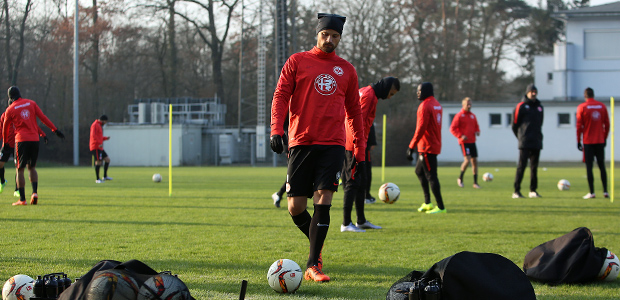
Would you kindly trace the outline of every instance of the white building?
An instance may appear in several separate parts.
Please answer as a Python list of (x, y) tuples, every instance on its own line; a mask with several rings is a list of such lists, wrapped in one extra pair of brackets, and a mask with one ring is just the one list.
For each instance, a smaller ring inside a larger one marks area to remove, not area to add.
[(539, 92), (538, 96), (540, 100), (561, 100), (566, 101), (583, 99), (583, 92), (586, 87), (593, 87), (597, 99), (608, 100), (612, 97), (618, 98), (620, 94), (620, 1), (608, 4), (558, 12), (553, 16), (565, 22), (566, 34), (566, 41), (555, 45), (553, 55), (535, 57), (535, 83)]

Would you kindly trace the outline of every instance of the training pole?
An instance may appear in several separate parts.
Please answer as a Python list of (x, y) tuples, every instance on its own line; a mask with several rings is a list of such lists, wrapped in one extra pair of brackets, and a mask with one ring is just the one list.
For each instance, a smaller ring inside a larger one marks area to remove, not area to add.
[(614, 113), (614, 97), (611, 97), (610, 101), (611, 113), (611, 122), (610, 127), (611, 139), (610, 141), (611, 147), (610, 176), (611, 177), (610, 184), (610, 200), (612, 204), (614, 200), (614, 182), (615, 184), (614, 175), (615, 160), (614, 149), (614, 123), (615, 118)]
[(385, 182), (385, 165), (386, 145), (386, 116), (384, 113), (383, 117), (383, 121), (382, 138), (382, 158), (381, 177), (381, 183)]
[(172, 112), (173, 112), (172, 108), (172, 104), (170, 104), (169, 107), (169, 175), (168, 179), (169, 185), (169, 196), (173, 195), (172, 194)]

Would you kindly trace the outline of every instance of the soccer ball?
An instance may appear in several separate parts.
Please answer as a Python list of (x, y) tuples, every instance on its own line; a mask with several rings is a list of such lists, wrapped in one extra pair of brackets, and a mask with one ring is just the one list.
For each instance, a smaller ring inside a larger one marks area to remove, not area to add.
[(570, 190), (570, 183), (569, 181), (565, 179), (561, 179), (558, 183), (557, 186), (560, 191)]
[(99, 271), (95, 273), (93, 278), (86, 288), (86, 300), (135, 300), (138, 294), (139, 286), (136, 280), (123, 270), (110, 269), (110, 270)]
[(144, 285), (140, 289), (138, 295), (137, 300), (158, 300), (162, 299), (177, 300), (187, 300), (192, 299), (188, 288), (177, 276), (163, 273), (151, 277), (145, 281)]
[(378, 195), (379, 199), (383, 201), (385, 203), (392, 204), (397, 201), (400, 195), (400, 191), (399, 187), (395, 184), (390, 182), (386, 183), (384, 183), (379, 189)]
[(34, 279), (27, 275), (20, 274), (12, 277), (7, 280), (3, 287), (2, 294), (2, 300), (28, 300), (32, 297), (34, 297), (33, 289), (34, 283)]
[(152, 177), (153, 182), (154, 182), (158, 183), (162, 181), (162, 177), (159, 173), (155, 173)]
[(601, 280), (608, 281), (615, 281), (618, 276), (620, 272), (620, 261), (615, 254), (608, 250), (606, 258), (600, 271), (597, 277)]
[(288, 259), (279, 259), (272, 264), (269, 269), (267, 275), (267, 279), (270, 286), (273, 290), (279, 293), (293, 293), (301, 286), (303, 274), (301, 269), (297, 263)]
[(487, 172), (485, 173), (484, 173), (482, 177), (483, 181), (488, 182), (492, 181), (493, 179), (493, 175), (491, 173)]

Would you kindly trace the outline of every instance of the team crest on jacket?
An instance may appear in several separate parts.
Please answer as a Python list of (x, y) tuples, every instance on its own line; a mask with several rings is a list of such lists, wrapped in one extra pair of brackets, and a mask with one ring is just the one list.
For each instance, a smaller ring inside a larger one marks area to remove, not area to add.
[(30, 112), (27, 110), (22, 110), (20, 114), (23, 120), (24, 119), (26, 120), (29, 119), (30, 115)]
[(335, 66), (333, 69), (333, 71), (336, 75), (341, 76), (344, 74), (344, 73), (343, 69), (339, 66)]
[(315, 90), (322, 95), (330, 95), (334, 94), (337, 88), (337, 83), (334, 77), (328, 74), (321, 74), (315, 79), (314, 84)]
[(600, 113), (598, 111), (594, 111), (592, 114), (592, 118), (595, 120), (598, 120), (600, 117)]

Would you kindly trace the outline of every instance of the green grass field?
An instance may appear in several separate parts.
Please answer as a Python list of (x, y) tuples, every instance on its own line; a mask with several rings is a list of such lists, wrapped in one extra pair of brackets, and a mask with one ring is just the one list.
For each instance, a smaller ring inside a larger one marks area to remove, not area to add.
[[(384, 299), (391, 284), (412, 270), (424, 271), (440, 260), (461, 251), (489, 252), (503, 255), (521, 268), (525, 254), (535, 246), (583, 226), (592, 229), (596, 246), (605, 247), (620, 255), (620, 198), (611, 204), (608, 198), (580, 199), (588, 192), (584, 166), (564, 167), (541, 164), (539, 169), (539, 192), (544, 199), (510, 199), (515, 167), (481, 167), (479, 173), (490, 172), (494, 174), (494, 182), (480, 182), (482, 189), (474, 191), (469, 169), (465, 178), (465, 188), (457, 188), (458, 166), (440, 167), (439, 174), (448, 215), (428, 215), (415, 211), (423, 201), (420, 186), (412, 167), (391, 167), (386, 169), (385, 180), (396, 183), (401, 188), (401, 198), (393, 205), (378, 203), (366, 206), (366, 218), (385, 229), (360, 233), (340, 233), (339, 226), (342, 222), (342, 191), (336, 193), (331, 212), (331, 226), (323, 252), (324, 270), (333, 280), (324, 284), (304, 281), (295, 295), (282, 295), (274, 293), (266, 282), (266, 271), (277, 258), (289, 258), (304, 267), (308, 252), (308, 242), (294, 225), (286, 208), (274, 208), (270, 195), (279, 188), (285, 178), (285, 167), (180, 167), (174, 169), (172, 197), (168, 195), (168, 168), (145, 168), (111, 167), (109, 173), (115, 180), (101, 184), (94, 184), (94, 169), (85, 167), (39, 167), (39, 206), (11, 207), (14, 200), (12, 179), (0, 197), (0, 278), (2, 282), (17, 274), (37, 275), (63, 271), (73, 279), (85, 273), (98, 261), (108, 259), (123, 261), (137, 258), (159, 271), (171, 270), (186, 282), (196, 299), (238, 299), (241, 280), (249, 280), (247, 299)], [(533, 283), (538, 299), (620, 299), (620, 279), (610, 283), (552, 286)], [(559, 192), (555, 184), (563, 177), (573, 184), (569, 191)], [(381, 170), (374, 168), (373, 192), (381, 185)], [(161, 173), (165, 179), (159, 185), (151, 181), (152, 173)], [(596, 192), (602, 197), (600, 180), (596, 174)], [(529, 185), (529, 172), (525, 172), (524, 193)], [(13, 176), (13, 170), (7, 169), (7, 177)], [(26, 190), (29, 196), (32, 187), (28, 184)]]

